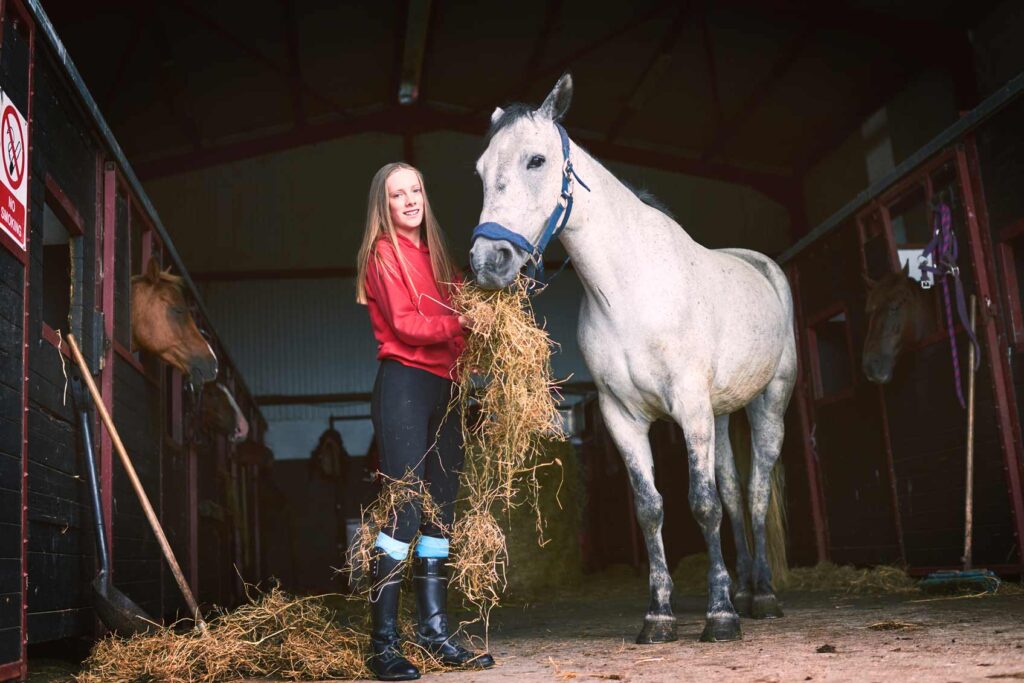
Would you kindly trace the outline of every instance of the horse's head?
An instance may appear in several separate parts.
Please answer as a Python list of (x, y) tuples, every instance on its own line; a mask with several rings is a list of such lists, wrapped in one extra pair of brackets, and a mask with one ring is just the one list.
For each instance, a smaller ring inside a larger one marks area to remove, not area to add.
[(155, 259), (150, 259), (143, 274), (132, 278), (131, 313), (132, 335), (134, 345), (156, 355), (179, 370), (196, 385), (216, 379), (218, 368), (217, 359), (212, 349), (200, 332), (190, 312), (181, 278), (161, 270)]
[(476, 171), (483, 184), (483, 206), (479, 224), (494, 223), (511, 233), (508, 239), (483, 236), (476, 237), (471, 248), (470, 263), (478, 284), (484, 288), (499, 289), (510, 284), (531, 255), (526, 245), (537, 245), (553, 208), (559, 200), (564, 164), (561, 139), (555, 124), (566, 114), (572, 95), (572, 78), (567, 74), (562, 76), (539, 108), (534, 110), (522, 105), (512, 105), (506, 110), (497, 107), (492, 115), (487, 147), (476, 163)]
[(214, 432), (227, 435), (228, 439), (231, 443), (237, 443), (243, 441), (247, 438), (249, 430), (248, 422), (228, 388), (220, 382), (212, 382), (204, 385), (201, 403), (201, 413), (203, 425), (208, 429)]
[(868, 289), (866, 308), (868, 327), (863, 349), (862, 368), (868, 380), (883, 385), (891, 380), (896, 359), (903, 349), (919, 339), (923, 331), (924, 319), (920, 285), (909, 276), (909, 263), (901, 271), (887, 274), (876, 282), (864, 276)]

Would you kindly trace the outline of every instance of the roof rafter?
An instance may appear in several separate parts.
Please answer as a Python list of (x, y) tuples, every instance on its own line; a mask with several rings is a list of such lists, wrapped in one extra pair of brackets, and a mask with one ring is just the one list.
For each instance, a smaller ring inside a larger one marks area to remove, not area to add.
[(626, 100), (610, 126), (605, 138), (606, 142), (613, 142), (626, 124), (640, 111), (659, 83), (671, 64), (672, 53), (682, 33), (683, 28), (691, 13), (693, 1), (681, 3), (675, 17), (669, 26), (632, 88)]

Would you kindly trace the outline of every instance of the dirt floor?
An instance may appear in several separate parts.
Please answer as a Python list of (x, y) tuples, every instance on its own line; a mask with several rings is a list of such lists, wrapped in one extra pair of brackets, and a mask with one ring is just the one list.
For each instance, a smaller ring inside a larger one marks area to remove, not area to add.
[[(452, 672), (426, 676), (421, 680), (451, 683), (516, 679), (518, 683), (565, 680), (678, 681), (870, 681), (973, 681), (1024, 680), (1024, 595), (932, 600), (917, 594), (877, 597), (854, 597), (829, 593), (793, 593), (782, 596), (787, 617), (773, 621), (743, 620), (742, 642), (707, 644), (697, 642), (702, 626), (703, 598), (682, 595), (676, 602), (680, 641), (663, 645), (639, 646), (632, 642), (640, 627), (647, 600), (645, 579), (641, 576), (590, 579), (571, 594), (564, 592), (550, 601), (512, 604), (494, 612), (490, 645), (499, 665), (488, 672)], [(30, 682), (68, 681), (67, 668), (48, 660), (30, 661)]]
[[(646, 602), (646, 592), (641, 584), (639, 590), (621, 591), (580, 600), (503, 610), (496, 618), (490, 646), (500, 665), (492, 672), (443, 674), (445, 681), (483, 681), (516, 677), (516, 681), (585, 680), (709, 681), (959, 681), (1024, 678), (1024, 595), (920, 602), (924, 596), (890, 596), (878, 598), (852, 598), (824, 593), (791, 594), (784, 596), (785, 618), (773, 621), (743, 620), (742, 642), (707, 644), (697, 642), (703, 625), (703, 598), (683, 597), (676, 601), (680, 641), (666, 645), (640, 646), (633, 643)], [(424, 680), (440, 680), (440, 676), (428, 676)]]

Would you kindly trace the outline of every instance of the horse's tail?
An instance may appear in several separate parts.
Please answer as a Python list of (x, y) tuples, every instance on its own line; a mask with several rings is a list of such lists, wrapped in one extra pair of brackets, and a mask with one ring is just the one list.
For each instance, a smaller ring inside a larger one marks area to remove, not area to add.
[[(778, 589), (785, 584), (788, 577), (787, 542), (787, 523), (785, 511), (785, 482), (784, 473), (780, 463), (776, 462), (771, 475), (769, 505), (766, 517), (766, 540), (768, 560), (772, 573), (774, 587)], [(740, 481), (744, 482), (749, 481), (752, 457), (751, 436), (751, 429), (745, 410), (740, 410), (730, 415), (729, 426), (729, 437)], [(748, 506), (744, 506), (748, 542), (752, 548), (750, 512)]]

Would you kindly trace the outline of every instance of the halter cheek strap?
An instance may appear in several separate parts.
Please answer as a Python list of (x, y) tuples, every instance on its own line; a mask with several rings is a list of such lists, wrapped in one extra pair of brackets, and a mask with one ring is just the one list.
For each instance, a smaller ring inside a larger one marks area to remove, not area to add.
[[(472, 242), (481, 237), (508, 242), (530, 255), (526, 265), (526, 275), (544, 285), (544, 276), (543, 253), (552, 240), (564, 230), (572, 211), (574, 182), (578, 182), (589, 193), (590, 189), (578, 175), (572, 165), (570, 157), (570, 141), (563, 126), (555, 121), (556, 128), (560, 136), (563, 158), (561, 191), (555, 207), (550, 214), (544, 230), (535, 245), (528, 239), (498, 223), (486, 221), (473, 229)], [(569, 261), (568, 256), (556, 275), (557, 276)]]

